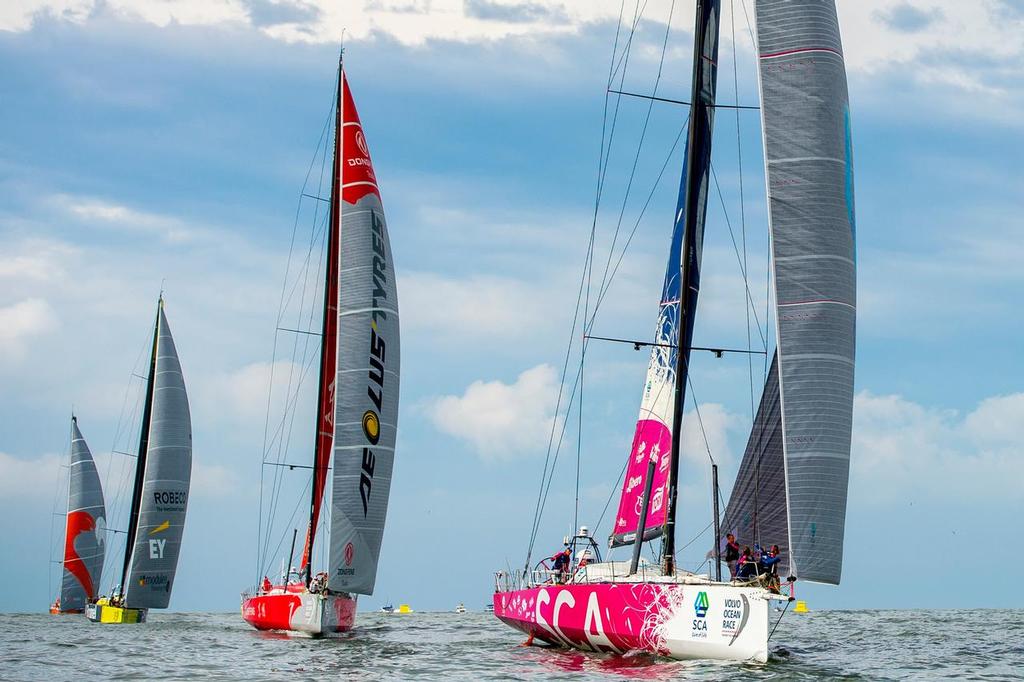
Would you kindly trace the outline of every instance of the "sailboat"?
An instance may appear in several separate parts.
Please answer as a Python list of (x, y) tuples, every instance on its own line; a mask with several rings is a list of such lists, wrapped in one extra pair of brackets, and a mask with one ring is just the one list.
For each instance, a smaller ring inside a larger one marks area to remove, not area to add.
[(87, 604), (86, 614), (90, 621), (104, 623), (143, 623), (150, 608), (166, 608), (170, 601), (181, 545), (190, 486), (192, 462), (192, 439), (189, 406), (180, 363), (164, 310), (162, 293), (158, 302), (146, 388), (139, 445), (137, 453), (125, 550), (120, 583), (109, 596)]
[(91, 452), (79, 428), (76, 417), (72, 414), (71, 427), (71, 443), (69, 467), (69, 484), (62, 565), (62, 578), (60, 594), (49, 610), (51, 614), (82, 614), (87, 603), (97, 599), (105, 555), (106, 539), (106, 514), (101, 483)]
[[(296, 580), (290, 571), (278, 585), (265, 576), (256, 592), (242, 594), (241, 617), (255, 628), (305, 636), (331, 636), (353, 628), (358, 594), (373, 594), (392, 477), (399, 392), (399, 318), (395, 275), (380, 193), (362, 127), (341, 60), (338, 71), (333, 156), (329, 205), (317, 404), (312, 434), (314, 442), (308, 525)], [(317, 538), (327, 486), (331, 469), (329, 538)], [(319, 572), (314, 570), (314, 546), (318, 540), (328, 543), (327, 566)]]
[[(719, 518), (715, 467), (713, 570), (706, 574), (689, 573), (676, 565), (676, 510), (682, 418), (699, 285), (716, 95), (720, 0), (698, 0), (687, 146), (668, 266), (653, 344), (648, 373), (610, 546), (633, 546), (631, 562), (572, 562), (556, 571), (544, 560), (531, 571), (529, 556), (522, 572), (498, 572), (493, 600), (495, 616), (515, 628), (549, 644), (606, 652), (642, 650), (679, 659), (701, 658), (765, 662), (768, 657), (770, 603), (792, 600), (797, 580), (834, 584), (840, 582), (849, 467), (853, 396), (856, 269), (852, 155), (846, 74), (834, 0), (755, 0), (762, 126), (766, 166), (776, 346), (760, 403), (723, 522)], [(742, 545), (780, 544), (779, 586), (764, 579), (721, 579), (721, 531), (731, 531)], [(568, 556), (578, 556), (578, 548), (598, 549), (583, 530), (566, 540)], [(640, 561), (641, 544), (661, 538), (660, 562)]]

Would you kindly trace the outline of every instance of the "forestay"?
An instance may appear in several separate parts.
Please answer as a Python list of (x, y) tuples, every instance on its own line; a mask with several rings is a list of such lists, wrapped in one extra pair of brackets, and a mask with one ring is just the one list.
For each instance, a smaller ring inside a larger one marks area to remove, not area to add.
[(855, 276), (855, 225), (850, 121), (846, 75), (834, 0), (756, 0), (758, 51), (776, 305), (780, 403), (789, 521), (790, 572), (801, 579), (830, 583), (840, 581), (849, 466), (853, 396), (856, 288)]
[(363, 130), (345, 76), (342, 70), (341, 133), (340, 215), (341, 221), (336, 398), (334, 429), (334, 459), (329, 566), (329, 588), (334, 591), (368, 594), (373, 592), (393, 470), (399, 389), (399, 315), (393, 263), (381, 199)]
[(87, 602), (96, 599), (100, 583), (105, 553), (106, 537), (105, 507), (100, 480), (91, 452), (79, 429), (76, 418), (72, 416), (68, 503), (66, 522), (60, 607), (62, 611), (82, 610)]
[(156, 327), (155, 362), (152, 366), (152, 389), (148, 441), (144, 453), (140, 452), (140, 466), (144, 466), (136, 531), (129, 545), (132, 555), (127, 584), (123, 586), (126, 605), (135, 608), (166, 608), (169, 602), (179, 556), (190, 485), (192, 450), (192, 439), (189, 406), (180, 364), (161, 300)]

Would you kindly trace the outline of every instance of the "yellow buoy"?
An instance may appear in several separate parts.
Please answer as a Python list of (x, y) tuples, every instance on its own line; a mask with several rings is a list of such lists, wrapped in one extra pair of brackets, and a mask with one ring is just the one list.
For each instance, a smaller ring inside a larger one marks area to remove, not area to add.
[(805, 601), (801, 600), (797, 600), (794, 610), (795, 613), (808, 613), (808, 609)]
[(400, 604), (398, 609), (398, 613), (411, 613), (412, 611), (411, 607), (407, 604)]

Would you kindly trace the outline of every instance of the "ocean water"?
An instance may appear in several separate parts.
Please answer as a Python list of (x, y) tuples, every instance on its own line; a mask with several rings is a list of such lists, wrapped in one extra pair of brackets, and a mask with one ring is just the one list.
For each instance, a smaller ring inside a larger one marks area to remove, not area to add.
[(0, 615), (0, 680), (142, 679), (149, 680), (285, 680), (342, 679), (377, 680), (547, 680), (686, 679), (691, 680), (947, 679), (954, 678), (994, 680), (1024, 679), (1024, 610), (863, 611), (787, 613), (772, 639), (773, 654), (767, 664), (671, 661), (647, 655), (608, 656), (521, 644), (524, 637), (485, 613), (358, 614), (358, 629), (342, 639), (295, 639), (253, 631), (235, 614), (150, 614), (150, 622), (142, 626), (94, 626), (82, 616)]

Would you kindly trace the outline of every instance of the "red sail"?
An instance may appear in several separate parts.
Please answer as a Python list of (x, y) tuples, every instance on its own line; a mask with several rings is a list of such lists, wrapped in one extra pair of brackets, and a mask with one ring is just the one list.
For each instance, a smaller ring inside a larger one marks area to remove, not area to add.
[(342, 149), (343, 153), (342, 174), (342, 197), (346, 203), (354, 204), (366, 195), (372, 193), (380, 197), (377, 182), (357, 111), (346, 79), (342, 71), (343, 93), (342, 124), (344, 132)]

